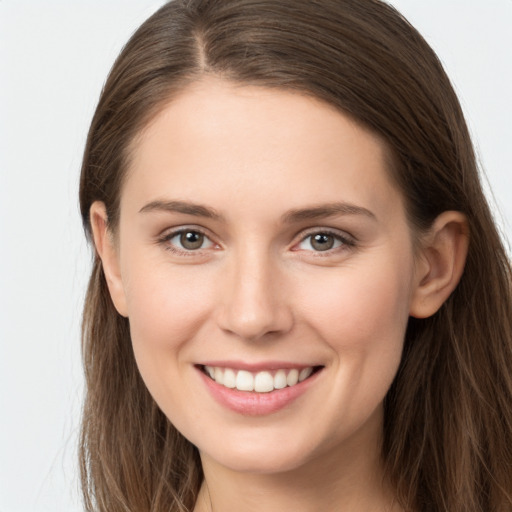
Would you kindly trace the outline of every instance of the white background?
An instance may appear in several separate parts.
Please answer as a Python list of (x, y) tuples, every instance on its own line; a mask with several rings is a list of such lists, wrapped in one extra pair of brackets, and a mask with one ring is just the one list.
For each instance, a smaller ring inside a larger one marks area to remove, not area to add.
[[(87, 130), (101, 88), (113, 60), (134, 29), (164, 2), (153, 0), (0, 0), (0, 512), (72, 512), (81, 510), (76, 467), (76, 447), (82, 389), (79, 337), (80, 316), (90, 259), (80, 223), (77, 196), (80, 162)], [(504, 231), (512, 238), (512, 98), (512, 0), (396, 0), (392, 1), (423, 34), (441, 58), (458, 91), (484, 168), (494, 193)]]

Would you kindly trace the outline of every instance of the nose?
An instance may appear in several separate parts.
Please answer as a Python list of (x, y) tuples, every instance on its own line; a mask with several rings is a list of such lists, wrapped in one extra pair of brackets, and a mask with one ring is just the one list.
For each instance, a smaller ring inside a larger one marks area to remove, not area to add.
[(231, 259), (229, 271), (224, 276), (218, 314), (218, 324), (221, 329), (248, 341), (254, 341), (273, 336), (281, 335), (291, 330), (293, 323), (293, 317), (284, 277), (278, 266), (268, 254), (259, 254), (249, 250)]

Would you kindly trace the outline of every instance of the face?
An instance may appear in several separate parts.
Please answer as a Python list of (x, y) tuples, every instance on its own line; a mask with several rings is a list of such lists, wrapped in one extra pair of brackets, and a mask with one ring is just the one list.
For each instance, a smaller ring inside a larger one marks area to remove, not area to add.
[(234, 470), (267, 473), (291, 470), (331, 455), (353, 454), (359, 446), (377, 446), (382, 426), (382, 402), (398, 369), (415, 284), (415, 257), (401, 195), (389, 178), (384, 143), (328, 105), (298, 94), (209, 80), (194, 84), (167, 105), (133, 143), (133, 157), (122, 192), (116, 252), (120, 288), (112, 294), (118, 310), (129, 318), (134, 351), (141, 374), (151, 394), (169, 419), (200, 451), (204, 458)]

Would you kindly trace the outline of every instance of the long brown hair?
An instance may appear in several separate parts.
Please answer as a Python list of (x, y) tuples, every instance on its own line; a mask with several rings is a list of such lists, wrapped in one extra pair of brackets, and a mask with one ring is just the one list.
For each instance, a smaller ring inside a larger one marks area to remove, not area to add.
[[(239, 83), (297, 91), (326, 101), (385, 139), (393, 157), (390, 171), (405, 197), (409, 219), (416, 232), (428, 228), (437, 215), (446, 210), (459, 210), (468, 217), (470, 246), (464, 274), (456, 290), (437, 313), (429, 319), (409, 319), (401, 365), (385, 402), (383, 457), (399, 503), (408, 511), (463, 512), (503, 512), (512, 510), (512, 333), (511, 268), (482, 191), (472, 145), (458, 100), (437, 57), (417, 31), (392, 7), (377, 0), (176, 0), (163, 6), (138, 29), (115, 62), (104, 88), (91, 126), (84, 155), (80, 188), (80, 202), (85, 230), (90, 238), (89, 208), (96, 199), (106, 204), (110, 229), (116, 231), (123, 176), (130, 158), (130, 143), (161, 107), (188, 84), (209, 73)], [(96, 254), (84, 310), (83, 347), (87, 392), (83, 415), (80, 458), (86, 510), (154, 512), (192, 510), (203, 478), (197, 450), (177, 432), (153, 401), (139, 375), (131, 348), (128, 320), (118, 315), (110, 298), (100, 261)]]

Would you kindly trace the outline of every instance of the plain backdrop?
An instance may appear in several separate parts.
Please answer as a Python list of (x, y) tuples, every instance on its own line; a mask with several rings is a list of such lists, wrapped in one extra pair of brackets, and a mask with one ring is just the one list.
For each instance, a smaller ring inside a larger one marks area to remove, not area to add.
[[(82, 510), (78, 485), (76, 449), (81, 400), (83, 392), (79, 344), (80, 315), (91, 257), (80, 224), (77, 196), (80, 162), (87, 130), (105, 77), (119, 50), (139, 24), (164, 2), (151, 0), (0, 0), (0, 512), (73, 512)], [(419, 29), (439, 55), (455, 85), (467, 117), (481, 162), (496, 197), (491, 199), (504, 232), (512, 239), (512, 99), (512, 0), (395, 0), (391, 1)]]

